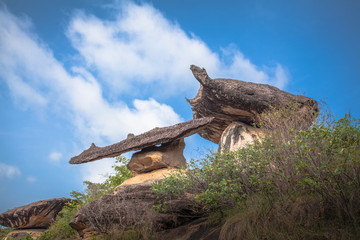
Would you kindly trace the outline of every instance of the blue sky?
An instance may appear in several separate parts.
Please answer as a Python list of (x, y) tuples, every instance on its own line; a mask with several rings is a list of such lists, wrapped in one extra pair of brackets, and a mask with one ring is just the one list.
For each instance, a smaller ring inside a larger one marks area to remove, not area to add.
[[(357, 0), (339, 1), (326, 0), (282, 1), (191, 1), (187, 0), (157, 1), (133, 1), (57, 0), (51, 1), (29, 0), (0, 0), (0, 200), (0, 212), (38, 200), (66, 196), (73, 190), (83, 190), (83, 180), (100, 181), (111, 172), (112, 158), (81, 165), (68, 165), (69, 158), (78, 154), (93, 142), (100, 146), (123, 140), (129, 132), (138, 134), (156, 127), (165, 126), (192, 119), (192, 112), (184, 97), (194, 98), (199, 86), (188, 68), (192, 63), (205, 68), (211, 77), (224, 77), (274, 85), (291, 93), (302, 93), (317, 100), (325, 100), (334, 114), (339, 117), (350, 111), (354, 117), (360, 118), (360, 108), (358, 103), (360, 86), (360, 27), (360, 4)], [(216, 149), (215, 145), (197, 136), (186, 138), (185, 158), (195, 158), (208, 148)]]

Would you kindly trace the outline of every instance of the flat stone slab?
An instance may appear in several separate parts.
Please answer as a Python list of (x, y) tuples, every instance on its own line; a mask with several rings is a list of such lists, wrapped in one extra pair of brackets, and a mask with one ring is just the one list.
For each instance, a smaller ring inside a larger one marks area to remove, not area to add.
[(127, 139), (111, 145), (103, 147), (98, 147), (93, 143), (90, 148), (84, 151), (79, 155), (74, 157), (70, 159), (70, 164), (79, 164), (93, 161), (98, 160), (104, 158), (115, 157), (129, 151), (139, 150), (160, 144), (168, 143), (185, 137), (190, 136), (200, 131), (210, 123), (214, 120), (214, 117), (204, 117), (177, 124), (172, 126), (159, 128), (155, 128), (149, 131), (139, 135), (133, 136), (129, 135)]

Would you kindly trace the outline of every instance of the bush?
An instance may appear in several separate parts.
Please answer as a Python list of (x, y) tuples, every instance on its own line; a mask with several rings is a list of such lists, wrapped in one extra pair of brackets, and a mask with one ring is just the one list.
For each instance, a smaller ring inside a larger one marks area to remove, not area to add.
[(77, 212), (79, 208), (79, 204), (75, 202), (73, 203), (67, 203), (67, 205), (63, 207), (63, 208), (58, 214), (55, 221), (52, 223), (48, 230), (43, 233), (38, 239), (41, 240), (49, 240), (74, 239), (78, 239), (79, 237), (76, 231), (70, 227), (69, 222), (70, 224), (70, 222)]
[(127, 169), (126, 164), (130, 161), (126, 158), (121, 156), (116, 158), (115, 166), (114, 164), (113, 168), (115, 169), (115, 174), (110, 176), (106, 179), (104, 183), (94, 183), (87, 181), (83, 182), (87, 186), (84, 193), (76, 191), (72, 191), (70, 194), (74, 199), (74, 201), (68, 204), (61, 210), (57, 216), (55, 221), (51, 225), (47, 231), (42, 234), (39, 238), (39, 240), (62, 239), (75, 239), (79, 238), (78, 234), (75, 230), (70, 227), (69, 223), (80, 209), (85, 205), (98, 198), (105, 194), (111, 193), (115, 187), (119, 185), (124, 181), (131, 176), (131, 171)]
[(9, 233), (15, 229), (13, 228), (8, 228), (2, 227), (0, 224), (0, 239), (6, 238), (4, 237)]
[[(262, 122), (261, 127), (266, 133), (264, 138), (245, 148), (232, 152), (222, 154), (216, 153), (211, 154), (197, 162), (192, 161), (186, 170), (174, 175), (153, 187), (156, 192), (165, 195), (179, 195), (189, 192), (197, 194), (195, 199), (202, 203), (209, 212), (220, 211), (227, 214), (227, 209), (231, 208), (232, 216), (228, 218), (224, 226), (223, 239), (263, 239), (266, 234), (268, 239), (288, 239), (289, 235), (296, 239), (304, 239), (303, 236), (309, 236), (305, 239), (339, 239), (334, 236), (347, 236), (346, 239), (356, 239), (360, 237), (360, 121), (352, 118), (349, 114), (336, 121), (331, 120), (328, 116), (324, 116), (310, 127), (307, 120), (297, 114), (291, 106), (286, 109), (278, 110), (274, 109), (261, 116)], [(235, 236), (243, 236), (238, 238), (233, 238), (225, 233), (236, 232)]]

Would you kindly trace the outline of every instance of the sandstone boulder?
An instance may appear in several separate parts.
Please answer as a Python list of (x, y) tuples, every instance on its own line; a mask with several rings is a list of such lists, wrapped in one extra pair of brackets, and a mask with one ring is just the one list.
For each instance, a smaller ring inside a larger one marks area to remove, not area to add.
[(150, 186), (157, 182), (162, 180), (168, 176), (174, 171), (176, 171), (175, 169), (171, 168), (163, 168), (165, 169), (161, 169), (137, 175), (126, 180), (120, 185), (115, 188), (114, 190), (114, 194), (117, 194), (123, 191), (126, 191), (126, 188), (131, 185), (135, 186)]
[(20, 229), (31, 228), (48, 228), (58, 213), (63, 207), (67, 203), (73, 200), (69, 198), (53, 198), (55, 199), (43, 200), (34, 202), (24, 206), (18, 207), (0, 214), (0, 225), (8, 227)]
[[(288, 93), (270, 85), (253, 83), (230, 79), (211, 79), (207, 74), (205, 69), (192, 65), (190, 68), (193, 74), (200, 84), (200, 88), (195, 98), (187, 100), (192, 107), (194, 119), (212, 116), (216, 118), (199, 133), (202, 137), (218, 144), (222, 133), (228, 125), (235, 121), (246, 123), (250, 125), (253, 123), (258, 123), (258, 115), (271, 107), (280, 108), (285, 108), (291, 102), (296, 105), (300, 115), (306, 112), (318, 112), (318, 106), (316, 101), (308, 97)], [(309, 119), (309, 125), (310, 125), (313, 119)], [(315, 114), (310, 113), (309, 115), (315, 116)]]
[(175, 141), (164, 144), (160, 146), (155, 146), (144, 149), (139, 152), (133, 154), (131, 159), (127, 166), (129, 170), (136, 174), (144, 173), (163, 168), (174, 167), (185, 167), (186, 163), (186, 160), (183, 155), (183, 151), (185, 147), (184, 139), (180, 139)]
[(71, 158), (70, 163), (73, 164), (79, 164), (97, 160), (99, 159), (118, 156), (125, 152), (138, 150), (154, 146), (161, 144), (165, 144), (176, 140), (181, 139), (194, 134), (198, 132), (202, 129), (207, 125), (213, 121), (214, 117), (207, 117), (203, 118), (200, 118), (177, 124), (172, 126), (160, 128), (155, 128), (149, 131), (142, 134), (138, 135), (129, 134), (128, 138), (122, 141), (109, 146), (103, 147), (98, 147), (93, 143), (90, 148), (84, 151), (79, 155)]
[(261, 130), (258, 128), (239, 122), (233, 122), (226, 128), (222, 134), (220, 139), (218, 151), (222, 153), (229, 151), (234, 151), (240, 148), (244, 147), (248, 144), (252, 144), (255, 140), (260, 138), (263, 134)]
[[(71, 227), (78, 231), (81, 237), (85, 237), (89, 233), (103, 233), (108, 232), (112, 229), (117, 228), (127, 228), (131, 226), (135, 226), (142, 225), (150, 227), (156, 231), (160, 231), (181, 225), (203, 216), (202, 209), (193, 205), (193, 197), (189, 195), (178, 199), (173, 199), (167, 202), (166, 207), (166, 213), (156, 213), (153, 206), (162, 200), (151, 190), (151, 186), (146, 184), (131, 184), (118, 190), (116, 194), (103, 195), (100, 199), (91, 202), (83, 207), (75, 216), (70, 223)], [(141, 176), (146, 174), (141, 174)]]

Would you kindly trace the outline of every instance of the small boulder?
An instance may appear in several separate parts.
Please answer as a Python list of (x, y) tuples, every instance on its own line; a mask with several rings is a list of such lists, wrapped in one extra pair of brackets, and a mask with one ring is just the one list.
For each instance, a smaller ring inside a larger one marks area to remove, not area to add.
[(72, 199), (68, 198), (52, 198), (54, 199), (43, 200), (34, 202), (24, 206), (14, 208), (5, 212), (0, 215), (0, 225), (8, 227), (20, 229), (29, 228), (48, 228), (55, 218), (59, 211), (61, 211), (65, 203), (72, 201)]
[(148, 172), (153, 171), (158, 169), (171, 167), (173, 168), (180, 167), (184, 167), (186, 164), (186, 160), (183, 155), (183, 151), (185, 147), (184, 139), (180, 139), (169, 143), (164, 144), (158, 147), (156, 146), (151, 147), (141, 150), (140, 152), (134, 153), (130, 161), (127, 166), (129, 170), (131, 170), (135, 175)]
[(261, 130), (258, 128), (245, 124), (241, 122), (233, 122), (225, 129), (221, 136), (221, 138), (219, 144), (218, 152), (223, 153), (229, 151), (234, 151), (240, 148), (242, 148), (249, 144), (252, 144), (255, 140), (260, 138), (263, 135)]

